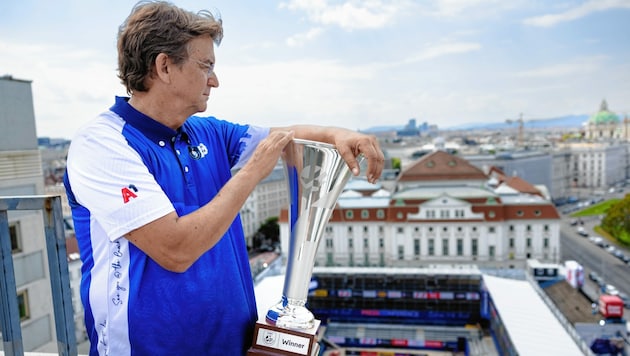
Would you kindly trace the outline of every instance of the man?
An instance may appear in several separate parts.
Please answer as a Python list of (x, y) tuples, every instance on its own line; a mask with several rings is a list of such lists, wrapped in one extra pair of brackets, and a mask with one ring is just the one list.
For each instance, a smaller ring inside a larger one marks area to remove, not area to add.
[[(219, 86), (214, 67), (214, 42), (218, 45), (222, 37), (222, 24), (206, 12), (194, 14), (164, 2), (145, 2), (137, 4), (119, 30), (118, 39), (119, 76), (131, 97), (117, 97), (113, 106), (78, 131), (69, 150), (65, 183), (72, 210), (83, 266), (81, 294), (85, 310), (85, 321), (91, 345), (90, 355), (242, 355), (250, 345), (257, 314), (246, 248), (238, 211), (256, 185), (271, 172), (287, 143), (295, 137), (335, 144), (355, 175), (360, 172), (355, 156), (362, 154), (368, 159), (367, 177), (372, 183), (381, 175), (384, 157), (374, 138), (344, 129), (307, 126), (268, 129), (247, 125), (239, 125), (209, 117), (190, 116), (206, 110), (211, 89)], [(231, 168), (241, 168), (232, 177)]]

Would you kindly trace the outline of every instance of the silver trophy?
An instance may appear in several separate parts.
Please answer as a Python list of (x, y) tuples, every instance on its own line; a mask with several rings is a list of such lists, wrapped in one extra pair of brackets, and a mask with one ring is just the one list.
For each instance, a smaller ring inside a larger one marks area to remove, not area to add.
[(312, 141), (295, 139), (285, 147), (283, 158), (289, 191), (289, 247), (287, 265), (282, 298), (280, 302), (269, 309), (266, 316), (267, 323), (283, 328), (301, 330), (314, 328), (314, 316), (305, 306), (316, 253), (324, 228), (330, 217), (340, 194), (352, 173), (334, 145)]

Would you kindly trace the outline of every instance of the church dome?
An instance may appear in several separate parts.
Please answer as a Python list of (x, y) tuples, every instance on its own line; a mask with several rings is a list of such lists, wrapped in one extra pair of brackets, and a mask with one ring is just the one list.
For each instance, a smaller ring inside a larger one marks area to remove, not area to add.
[(590, 117), (589, 122), (596, 125), (605, 124), (616, 124), (620, 122), (619, 117), (614, 113), (608, 110), (607, 102), (604, 99), (601, 104), (599, 112)]

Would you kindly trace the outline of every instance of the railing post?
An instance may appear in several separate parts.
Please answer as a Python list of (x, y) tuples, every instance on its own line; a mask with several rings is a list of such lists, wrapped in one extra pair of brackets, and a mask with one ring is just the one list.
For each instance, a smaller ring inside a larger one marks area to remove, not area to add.
[(71, 291), (61, 204), (61, 198), (57, 196), (26, 196), (22, 197), (0, 197), (0, 297), (2, 337), (4, 342), (4, 354), (10, 356), (24, 356), (24, 351), (17, 297), (13, 260), (7, 210), (42, 210), (43, 214), (47, 253), (57, 341), (57, 347), (59, 355), (68, 356), (74, 356), (78, 355), (74, 323)]
[(1, 321), (3, 345), (5, 354), (15, 356), (23, 356), (24, 354), (20, 323), (20, 318), (17, 300), (16, 283), (13, 263), (7, 210), (0, 210), (0, 248), (1, 270), (0, 281)]
[(64, 228), (63, 227), (63, 217), (61, 205), (61, 200), (59, 196), (45, 198), (44, 206), (44, 219), (49, 268), (54, 311), (57, 340), (59, 355), (68, 356), (76, 356), (78, 353), (75, 333), (71, 292)]

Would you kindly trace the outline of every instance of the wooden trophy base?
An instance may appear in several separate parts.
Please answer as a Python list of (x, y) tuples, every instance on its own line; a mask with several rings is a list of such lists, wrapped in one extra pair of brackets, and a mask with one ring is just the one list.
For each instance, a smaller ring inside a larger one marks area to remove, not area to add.
[(317, 338), (317, 332), (320, 324), (320, 320), (315, 320), (314, 327), (310, 329), (297, 331), (296, 330), (281, 328), (264, 322), (258, 321), (255, 326), (253, 344), (246, 354), (249, 356), (273, 356), (278, 355), (289, 356), (298, 355), (313, 356), (319, 354), (319, 346)]

